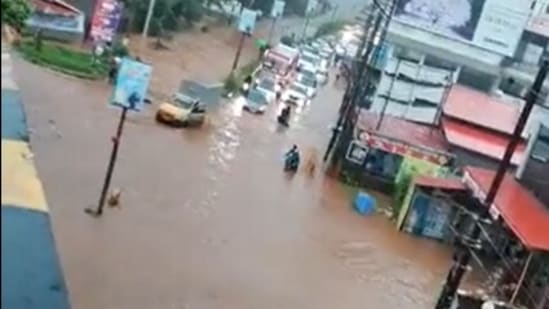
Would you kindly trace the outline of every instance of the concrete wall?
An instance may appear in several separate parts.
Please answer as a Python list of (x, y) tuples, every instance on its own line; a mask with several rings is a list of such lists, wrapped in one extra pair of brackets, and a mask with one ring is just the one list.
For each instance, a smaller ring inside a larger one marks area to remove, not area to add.
[(443, 36), (405, 25), (396, 21), (391, 23), (387, 37), (389, 41), (397, 45), (402, 46), (430, 55), (453, 62), (454, 65), (475, 68), (479, 71), (494, 75), (498, 75), (500, 70), (500, 64), (505, 57), (494, 53), (460, 41), (450, 39)]
[(12, 68), (10, 56), (2, 43), (2, 93), (1, 112), (2, 116), (1, 165), (1, 255), (1, 304), (3, 308), (47, 309), (66, 309), (70, 308), (66, 286), (56, 250), (48, 209), (42, 185), (35, 168), (29, 143), (29, 137), (24, 110), (17, 86), (12, 77)]

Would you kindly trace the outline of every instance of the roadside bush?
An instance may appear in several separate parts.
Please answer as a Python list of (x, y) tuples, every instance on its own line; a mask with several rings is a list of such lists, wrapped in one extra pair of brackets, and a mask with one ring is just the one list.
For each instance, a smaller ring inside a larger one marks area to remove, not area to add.
[(224, 88), (227, 93), (234, 92), (238, 91), (243, 84), (246, 77), (253, 74), (256, 69), (259, 65), (259, 61), (255, 60), (247, 64), (242, 67), (235, 73), (230, 73), (224, 81)]
[(229, 93), (238, 91), (239, 87), (239, 83), (234, 73), (230, 73), (229, 76), (227, 76), (224, 82), (224, 89), (226, 93)]
[(17, 48), (24, 58), (34, 63), (74, 76), (93, 79), (105, 76), (108, 70), (107, 64), (103, 61), (98, 62), (94, 64), (92, 54), (75, 50), (62, 46), (46, 42), (43, 42), (40, 50), (37, 49), (34, 40), (24, 40)]
[(6, 24), (12, 27), (18, 31), (20, 31), (24, 28), (26, 20), (29, 18), (32, 10), (30, 4), (28, 0), (1, 0), (1, 18), (2, 24)]
[(337, 21), (332, 21), (321, 24), (317, 29), (317, 30), (314, 36), (316, 38), (336, 33), (343, 29), (346, 23), (343, 21), (339, 20)]

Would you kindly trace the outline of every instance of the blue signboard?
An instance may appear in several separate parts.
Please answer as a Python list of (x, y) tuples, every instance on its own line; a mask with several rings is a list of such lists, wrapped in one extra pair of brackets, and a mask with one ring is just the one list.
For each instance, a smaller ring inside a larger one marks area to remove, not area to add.
[(377, 46), (374, 52), (373, 58), (372, 61), (374, 67), (380, 70), (383, 70), (392, 54), (392, 45), (381, 43), (381, 45)]
[(242, 10), (242, 11), (239, 22), (238, 29), (241, 32), (251, 34), (254, 30), (256, 21), (256, 17), (257, 13), (254, 11), (246, 8)]
[(124, 58), (121, 62), (119, 71), (114, 89), (111, 105), (127, 108), (131, 110), (140, 111), (144, 104), (152, 72), (152, 66), (134, 60), (129, 58)]

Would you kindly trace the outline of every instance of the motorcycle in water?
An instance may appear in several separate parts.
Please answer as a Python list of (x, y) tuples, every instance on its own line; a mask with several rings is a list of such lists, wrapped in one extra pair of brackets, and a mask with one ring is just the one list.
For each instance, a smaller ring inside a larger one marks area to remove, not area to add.
[(284, 171), (289, 172), (297, 172), (299, 166), (300, 160), (300, 156), (296, 146), (294, 144), (294, 147), (287, 153), (286, 154), (285, 158)]

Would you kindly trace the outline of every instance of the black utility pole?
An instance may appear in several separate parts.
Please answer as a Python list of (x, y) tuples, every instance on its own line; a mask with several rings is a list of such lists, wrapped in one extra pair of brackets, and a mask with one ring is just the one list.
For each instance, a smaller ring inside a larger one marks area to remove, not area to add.
[(89, 214), (97, 217), (102, 215), (106, 198), (111, 181), (112, 176), (117, 158), (118, 151), (125, 121), (128, 108), (124, 107), (120, 116), (116, 134), (112, 139), (113, 145), (110, 158), (101, 193), (99, 201), (96, 209), (90, 208), (86, 208), (85, 212)]
[[(356, 78), (353, 73), (352, 81), (349, 84), (344, 96), (340, 113), (336, 126), (333, 130), (333, 133), (323, 158), (324, 162), (326, 162), (337, 142), (339, 135), (346, 128), (349, 121), (350, 113), (356, 105), (357, 101), (363, 93), (361, 86), (368, 87), (369, 78), (367, 73), (370, 56), (376, 47), (379, 52), (380, 46), (385, 39), (391, 20), (394, 11), (396, 7), (396, 0), (391, 0), (390, 13), (385, 12), (382, 6), (375, 0), (374, 4), (365, 24), (365, 31), (365, 35), (368, 39), (362, 42), (368, 43), (365, 53), (362, 46), (359, 50), (357, 55), (363, 52), (362, 58), (353, 65), (353, 72), (356, 72)], [(386, 18), (377, 47), (375, 45), (376, 37), (384, 17)], [(369, 33), (372, 20), (374, 10), (378, 12), (375, 22), (374, 27)]]
[(456, 254), (455, 262), (448, 274), (444, 285), (436, 305), (434, 309), (446, 309), (450, 308), (455, 298), (457, 290), (464, 275), (471, 258), (471, 253), (468, 244), (472, 243), (474, 244), (479, 242), (481, 232), (480, 221), (489, 216), (489, 210), (494, 201), (503, 180), (506, 172), (510, 165), (511, 159), (518, 145), (521, 140), (521, 136), (530, 114), (538, 98), (544, 82), (548, 74), (549, 68), (549, 60), (545, 60), (542, 65), (530, 90), (525, 99), (525, 105), (518, 120), (512, 136), (492, 183), (488, 193), (481, 208), (481, 214), (476, 220), (474, 228), (470, 235), (461, 237), (460, 242), (462, 247)]
[(234, 72), (238, 66), (239, 61), (242, 50), (245, 40), (246, 36), (249, 35), (245, 32), (242, 32), (241, 35), (239, 42), (239, 43), (235, 56), (231, 70), (231, 72)]
[[(342, 130), (342, 126), (347, 115), (353, 98), (358, 86), (359, 86), (360, 80), (366, 67), (368, 51), (367, 49), (365, 52), (366, 44), (370, 43), (369, 47), (370, 47), (372, 39), (377, 31), (377, 27), (375, 25), (373, 31), (371, 28), (376, 9), (372, 7), (367, 18), (366, 18), (363, 29), (363, 34), (361, 44), (356, 53), (353, 62), (349, 75), (345, 92), (339, 111), (338, 119), (335, 127), (332, 131), (332, 135), (330, 139), (326, 150), (323, 157), (323, 161), (326, 162), (330, 155)], [(380, 24), (376, 20), (376, 25)], [(378, 20), (381, 16), (377, 16)]]

